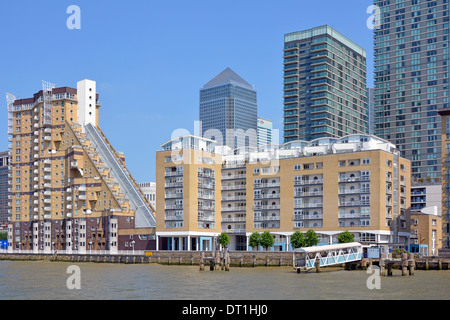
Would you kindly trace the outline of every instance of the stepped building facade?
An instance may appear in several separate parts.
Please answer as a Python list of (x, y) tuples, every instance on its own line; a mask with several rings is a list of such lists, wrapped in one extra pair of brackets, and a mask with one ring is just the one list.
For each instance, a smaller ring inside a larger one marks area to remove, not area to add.
[(100, 106), (95, 81), (84, 80), (77, 83), (77, 88), (64, 87), (58, 88), (48, 83), (43, 83), (43, 89), (28, 99), (16, 99), (12, 94), (7, 94), (9, 122), (11, 193), (11, 222), (8, 226), (8, 246), (9, 251), (24, 250), (38, 252), (51, 252), (56, 251), (86, 253), (95, 250), (103, 250), (114, 253), (120, 250), (149, 249), (154, 241), (154, 232), (155, 222), (153, 209), (140, 192), (137, 185), (126, 168), (124, 155), (114, 150), (98, 124)]

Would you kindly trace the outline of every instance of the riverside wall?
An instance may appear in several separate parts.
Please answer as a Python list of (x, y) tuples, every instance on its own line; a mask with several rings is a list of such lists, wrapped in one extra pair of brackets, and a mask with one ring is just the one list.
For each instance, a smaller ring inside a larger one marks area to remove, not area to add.
[[(0, 253), (0, 260), (21, 261), (37, 261), (41, 260), (67, 262), (117, 263), (128, 264), (150, 264), (173, 265), (194, 265), (199, 266), (203, 252), (206, 257), (212, 257), (216, 252), (202, 251), (152, 251), (145, 254), (119, 254), (115, 255), (101, 254), (50, 254)], [(292, 252), (254, 251), (230, 251), (230, 267), (258, 267), (262, 266), (277, 267), (292, 267)], [(450, 258), (445, 257), (441, 258), (437, 257), (424, 257), (415, 259), (415, 270), (450, 270)], [(372, 259), (374, 265), (378, 265), (378, 259)], [(352, 262), (359, 268), (364, 264)], [(369, 259), (363, 259), (366, 263)]]

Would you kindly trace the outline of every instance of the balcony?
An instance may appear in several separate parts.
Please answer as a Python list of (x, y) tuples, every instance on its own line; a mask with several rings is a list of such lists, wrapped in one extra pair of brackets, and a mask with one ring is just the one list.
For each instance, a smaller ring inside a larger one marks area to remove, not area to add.
[(255, 206), (255, 210), (278, 210), (280, 209), (280, 205), (262, 205), (258, 206)]
[(231, 196), (229, 197), (224, 197), (223, 196), (222, 201), (228, 201), (243, 200), (245, 201), (246, 200), (246, 196)]
[(246, 211), (246, 206), (234, 206), (230, 207), (222, 207), (221, 210), (223, 212), (227, 212), (242, 211)]
[(301, 204), (297, 204), (296, 203), (295, 208), (299, 209), (308, 208), (319, 208), (323, 207), (323, 204), (321, 203), (299, 203)]
[(246, 229), (232, 228), (222, 228), (222, 232), (232, 234), (244, 234), (246, 233)]
[(254, 221), (279, 221), (280, 219), (280, 215), (274, 215), (270, 216), (262, 215), (260, 216), (256, 216), (254, 217)]
[(297, 180), (295, 181), (295, 185), (310, 185), (319, 184), (323, 184), (323, 179), (312, 179), (308, 180)]
[(293, 219), (296, 221), (301, 220), (322, 220), (323, 218), (323, 214), (295, 214)]
[(165, 220), (170, 221), (183, 221), (183, 215), (166, 215), (165, 218)]
[(233, 217), (227, 218), (229, 217), (225, 218), (223, 216), (222, 221), (223, 223), (232, 222), (246, 222), (246, 217)]
[(222, 180), (240, 179), (246, 179), (246, 174), (232, 174), (230, 175), (226, 175), (222, 176)]

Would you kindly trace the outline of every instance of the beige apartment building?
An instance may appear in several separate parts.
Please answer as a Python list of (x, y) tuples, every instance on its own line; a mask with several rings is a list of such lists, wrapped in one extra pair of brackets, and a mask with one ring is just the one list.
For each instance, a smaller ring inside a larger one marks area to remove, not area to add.
[[(124, 155), (115, 151), (100, 128), (98, 122), (100, 105), (95, 82), (88, 80), (79, 81), (76, 89), (67, 87), (58, 88), (48, 83), (43, 83), (43, 89), (29, 99), (16, 99), (12, 94), (7, 94), (11, 162), (10, 167), (11, 222), (8, 227), (8, 247), (10, 251), (22, 250), (49, 253), (55, 250), (71, 253), (85, 253), (94, 250), (106, 250), (112, 253), (144, 245), (138, 238), (150, 239), (149, 235), (154, 233), (154, 216), (152, 208), (138, 192), (134, 194), (139, 189), (126, 168)], [(122, 229), (135, 230), (135, 237), (120, 234)]]
[(252, 233), (268, 231), (275, 237), (275, 245), (272, 250), (290, 250), (290, 236), (296, 231), (306, 232), (311, 228), (320, 236), (320, 244), (336, 243), (338, 235), (346, 230), (353, 233), (356, 241), (372, 244), (389, 244), (400, 247), (409, 246), (410, 223), (405, 214), (410, 205), (410, 161), (400, 157), (395, 145), (374, 136), (357, 134), (339, 138), (321, 138), (310, 142), (298, 141), (286, 143), (276, 148), (244, 149), (231, 150), (227, 147), (216, 146), (214, 141), (190, 135), (176, 138), (162, 145), (163, 150), (157, 153), (157, 202), (161, 204), (157, 209), (157, 223), (156, 232), (159, 250), (205, 250), (214, 248), (216, 236), (225, 231), (231, 237), (230, 250), (249, 250), (248, 239)]

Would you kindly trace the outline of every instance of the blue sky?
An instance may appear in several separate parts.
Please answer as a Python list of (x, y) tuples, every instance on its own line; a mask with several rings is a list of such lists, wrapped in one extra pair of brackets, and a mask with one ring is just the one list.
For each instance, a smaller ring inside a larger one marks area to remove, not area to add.
[[(0, 150), (7, 150), (7, 110), (4, 95), (7, 91), (21, 98), (30, 97), (41, 89), (41, 80), (52, 82), (58, 87), (67, 86), (76, 88), (77, 80), (88, 79), (96, 81), (101, 103), (100, 126), (116, 149), (125, 153), (128, 168), (138, 182), (154, 181), (156, 152), (162, 143), (170, 139), (174, 130), (184, 128), (193, 133), (194, 123), (198, 118), (200, 88), (228, 66), (254, 86), (258, 94), (258, 116), (273, 120), (282, 137), (283, 47), (284, 34), (328, 24), (366, 49), (368, 65), (368, 86), (373, 84), (373, 33), (365, 25), (370, 15), (366, 11), (372, 0), (290, 0), (280, 1), (230, 0), (226, 1), (204, 0), (184, 0), (164, 1), (142, 0), (119, 1), (105, 0), (30, 0), (0, 1), (0, 33), (2, 40), (0, 55), (0, 91), (3, 95), (0, 101)], [(70, 16), (66, 11), (71, 4), (81, 8), (81, 30), (69, 30), (65, 23)]]

